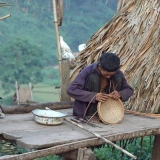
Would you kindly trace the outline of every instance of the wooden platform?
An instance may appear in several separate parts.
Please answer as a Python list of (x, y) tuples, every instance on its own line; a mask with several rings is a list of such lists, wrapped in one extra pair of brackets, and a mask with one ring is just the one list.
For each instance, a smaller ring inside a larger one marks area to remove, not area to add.
[[(93, 138), (93, 142), (95, 140), (94, 136), (71, 124), (65, 121), (60, 125), (54, 126), (50, 126), (39, 124), (34, 121), (32, 113), (28, 113), (24, 114), (16, 114), (6, 115), (5, 119), (0, 119), (0, 134), (4, 136), (6, 139), (15, 140), (18, 145), (23, 147), (37, 149), (45, 148), (55, 146), (61, 144), (87, 139)], [(124, 118), (120, 124), (108, 125), (101, 123), (95, 124), (103, 128), (96, 127), (92, 127), (86, 124), (82, 125), (91, 131), (94, 131), (101, 135), (105, 136), (107, 138), (112, 141), (116, 141), (120, 139), (126, 139), (135, 137), (139, 137), (147, 135), (156, 134), (160, 134), (160, 120), (151, 118), (141, 117), (129, 114), (126, 114)], [(61, 110), (61, 112), (67, 113), (69, 119), (71, 116), (71, 110), (67, 109), (65, 110)]]
[[(99, 139), (95, 137), (91, 134), (65, 121), (61, 124), (56, 126), (50, 126), (39, 124), (35, 122), (32, 113), (27, 113), (23, 114), (7, 114), (5, 119), (0, 119), (0, 134), (5, 138), (10, 140), (14, 140), (19, 146), (31, 149), (43, 149), (51, 147), (61, 146), (61, 150), (56, 150), (55, 154), (64, 153), (67, 150), (63, 150), (63, 145), (69, 146), (68, 151), (82, 147), (95, 146), (100, 144), (104, 144), (103, 140)], [(129, 114), (125, 114), (124, 118), (120, 124), (108, 125), (101, 123), (95, 124), (100, 127), (92, 127), (86, 124), (82, 125), (90, 131), (93, 131), (103, 136), (109, 140), (114, 141), (121, 140), (150, 135), (156, 135), (160, 134), (160, 120), (158, 119), (142, 117)], [(72, 109), (64, 109), (60, 111), (68, 114), (67, 118), (70, 119), (72, 116)]]

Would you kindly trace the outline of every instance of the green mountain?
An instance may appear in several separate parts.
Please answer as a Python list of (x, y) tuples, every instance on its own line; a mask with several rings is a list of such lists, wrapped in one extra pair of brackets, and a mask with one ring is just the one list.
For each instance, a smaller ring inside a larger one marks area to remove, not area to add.
[[(52, 0), (4, 0), (4, 2), (12, 6), (0, 7), (0, 18), (11, 13), (11, 17), (5, 19), (0, 21), (0, 57), (1, 55), (0, 64), (0, 69), (1, 73), (0, 80), (1, 86), (5, 93), (8, 93), (15, 90), (15, 81), (18, 81), (19, 84), (28, 84), (29, 81), (33, 83), (34, 85), (38, 83), (44, 84), (59, 85), (60, 82), (58, 69), (52, 67), (58, 65), (57, 53), (57, 45), (55, 29), (54, 23), (53, 8)], [(116, 12), (117, 4), (117, 0), (63, 0), (63, 18), (62, 25), (59, 27), (60, 35), (63, 36), (64, 40), (70, 47), (73, 52), (78, 52), (78, 44), (86, 43), (95, 32), (112, 18)], [(4, 93), (0, 93), (1, 95)]]
[[(1, 45), (7, 44), (9, 41), (13, 41), (18, 38), (22, 39), (27, 40), (31, 43), (36, 45), (40, 47), (44, 50), (44, 57), (40, 57), (46, 60), (47, 64), (51, 64), (55, 63), (58, 64), (56, 54), (57, 56), (57, 49), (55, 29), (54, 24), (53, 11), (53, 7), (52, 0), (24, 0), (26, 1), (18, 0), (8, 0), (4, 2), (13, 5), (1, 9), (0, 16), (3, 16), (7, 14), (11, 14), (11, 17), (4, 20), (0, 21), (0, 41)], [(82, 43), (86, 43), (91, 36), (102, 26), (115, 14), (117, 5), (117, 0), (108, 0), (108, 2), (105, 0), (65, 0), (63, 4), (63, 19), (62, 26), (59, 27), (60, 33), (63, 37), (72, 50), (74, 52), (78, 51), (78, 45)]]

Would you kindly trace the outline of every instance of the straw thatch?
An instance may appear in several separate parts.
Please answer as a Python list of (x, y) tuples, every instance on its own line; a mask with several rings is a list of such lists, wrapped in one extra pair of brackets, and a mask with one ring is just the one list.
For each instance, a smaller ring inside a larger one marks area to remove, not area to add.
[(125, 105), (126, 108), (132, 110), (141, 112), (152, 113), (157, 113), (159, 109), (160, 105), (160, 45), (160, 1), (158, 0), (128, 0), (119, 0), (118, 6), (117, 13), (110, 21), (97, 31), (90, 39), (87, 43), (86, 49), (80, 52), (78, 64), (71, 74), (71, 81), (79, 72), (79, 71), (87, 65), (97, 61), (104, 50), (109, 51), (116, 53), (120, 57), (121, 61), (121, 69), (124, 73), (129, 83), (135, 90), (134, 95), (130, 99)]

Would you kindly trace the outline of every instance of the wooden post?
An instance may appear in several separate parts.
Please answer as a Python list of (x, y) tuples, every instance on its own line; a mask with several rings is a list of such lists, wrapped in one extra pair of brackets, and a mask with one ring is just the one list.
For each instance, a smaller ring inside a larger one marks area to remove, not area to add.
[(155, 137), (153, 151), (152, 156), (152, 160), (159, 160), (160, 158), (160, 151), (159, 153), (160, 147), (160, 135), (156, 135)]
[[(152, 160), (159, 160), (160, 158), (160, 151), (159, 153), (160, 145), (160, 135), (155, 135), (154, 143), (152, 155)], [(160, 113), (160, 109), (159, 107), (158, 113)]]
[(18, 90), (19, 90), (18, 82), (16, 80), (16, 99), (17, 97), (16, 101), (18, 105), (19, 103), (19, 94)]
[(62, 155), (63, 159), (64, 160), (95, 160), (96, 158), (96, 157), (93, 151), (89, 148), (83, 147), (85, 148), (80, 148), (77, 150), (72, 151), (60, 154), (61, 157)]
[(64, 101), (70, 101), (71, 99), (69, 95), (67, 94), (67, 90), (66, 92), (68, 86), (70, 82), (69, 80), (70, 78), (70, 71), (69, 60), (68, 59), (64, 59), (63, 61), (62, 59), (62, 77), (61, 92), (61, 99), (59, 100)]
[[(54, 21), (56, 33), (57, 44), (58, 54), (59, 67), (60, 75), (60, 84), (61, 88), (60, 97), (60, 101), (66, 101), (70, 100), (70, 98), (67, 94), (66, 89), (69, 83), (70, 76), (69, 69), (69, 64), (68, 60), (62, 60), (62, 56), (60, 42), (59, 28), (59, 24), (57, 14), (58, 16), (57, 10), (58, 12), (57, 4), (57, 0), (52, 0), (53, 4), (53, 7)], [(62, 12), (62, 8), (63, 9), (62, 7), (60, 12)], [(61, 3), (63, 3), (62, 0)]]

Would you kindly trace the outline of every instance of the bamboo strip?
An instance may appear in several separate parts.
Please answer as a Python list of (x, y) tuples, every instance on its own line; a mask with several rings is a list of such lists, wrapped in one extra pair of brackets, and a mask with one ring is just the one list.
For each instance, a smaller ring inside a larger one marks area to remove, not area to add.
[(120, 147), (115, 144), (107, 139), (96, 133), (92, 131), (90, 131), (86, 129), (81, 125), (69, 120), (65, 118), (66, 121), (84, 130), (90, 133), (99, 138), (103, 140), (107, 143), (113, 146), (127, 155), (134, 159), (136, 159), (138, 158), (127, 151)]
[(160, 114), (157, 114), (145, 113), (138, 112), (129, 110), (125, 110), (125, 113), (133, 114), (141, 116), (146, 117), (158, 118), (159, 119), (160, 118)]

